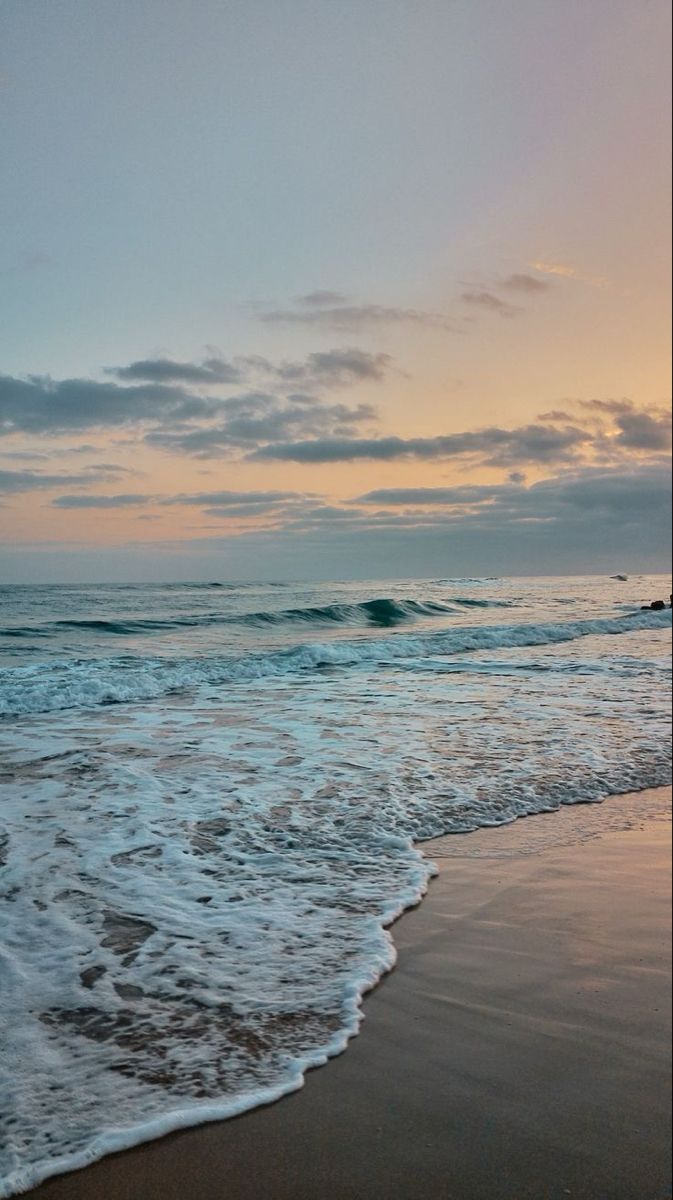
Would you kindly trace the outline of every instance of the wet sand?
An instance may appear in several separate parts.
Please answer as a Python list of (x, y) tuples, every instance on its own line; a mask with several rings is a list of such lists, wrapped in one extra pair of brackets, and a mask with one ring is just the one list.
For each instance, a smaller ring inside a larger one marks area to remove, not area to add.
[(308, 1075), (304, 1089), (276, 1103), (233, 1120), (187, 1130), (106, 1159), (82, 1171), (52, 1179), (29, 1194), (36, 1200), (567, 1200), (661, 1200), (670, 1195), (670, 823), (661, 812), (670, 788), (517, 822), (514, 826), (441, 840), (427, 849), (441, 869), (424, 903), (394, 926), (399, 965), (365, 1002), (365, 1026), (344, 1055)]

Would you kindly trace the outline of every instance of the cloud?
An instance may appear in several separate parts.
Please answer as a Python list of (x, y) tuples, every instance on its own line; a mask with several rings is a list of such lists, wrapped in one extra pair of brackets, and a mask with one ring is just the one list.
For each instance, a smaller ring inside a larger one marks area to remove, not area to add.
[(651, 406), (638, 409), (630, 400), (581, 402), (574, 413), (562, 410), (549, 412), (532, 423), (512, 429), (497, 427), (419, 438), (352, 436), (316, 436), (310, 439), (282, 440), (279, 436), (249, 452), (248, 458), (254, 461), (271, 460), (311, 463), (412, 460), (437, 461), (462, 458), (474, 465), (497, 467), (513, 472), (511, 482), (522, 482), (518, 468), (528, 465), (553, 466), (592, 461), (596, 463), (627, 462), (635, 456), (664, 453), (671, 445), (670, 412)]
[[(464, 318), (456, 319), (445, 313), (412, 308), (367, 303), (363, 304), (350, 303), (345, 295), (327, 290), (318, 290), (297, 298), (293, 306), (268, 310), (261, 313), (259, 319), (265, 323), (294, 324), (348, 332), (404, 324), (423, 326), (450, 332), (464, 332)], [(504, 317), (517, 316), (523, 309), (492, 292), (468, 284), (460, 299), (472, 307), (480, 307)], [(548, 290), (551, 284), (528, 273), (516, 273), (509, 276), (498, 285), (510, 291), (531, 294)]]
[(24, 492), (53, 489), (64, 486), (87, 485), (96, 482), (101, 482), (110, 478), (110, 472), (106, 470), (99, 471), (95, 468), (90, 468), (87, 472), (79, 474), (50, 474), (28, 470), (24, 471), (0, 470), (0, 493), (5, 495)]
[[(351, 346), (309, 354), (304, 361), (274, 364), (263, 358), (239, 359), (234, 367), (221, 359), (209, 358), (199, 365), (164, 359), (139, 360), (126, 367), (108, 368), (121, 382), (78, 378), (60, 380), (39, 376), (17, 377), (0, 375), (0, 437), (20, 433), (54, 436), (80, 431), (148, 426), (164, 430), (211, 422), (230, 415), (259, 396), (267, 406), (278, 410), (294, 406), (321, 407), (313, 395), (298, 395), (297, 388), (321, 392), (367, 382), (380, 382), (392, 368), (392, 358), (387, 354), (366, 352)], [(191, 389), (217, 383), (224, 387), (246, 376), (264, 377), (265, 391), (250, 391), (241, 397), (226, 395), (205, 396)], [(342, 409), (333, 413), (332, 421), (364, 420), (364, 411)], [(317, 433), (325, 429), (325, 421), (312, 427)], [(367, 410), (367, 420), (373, 417), (371, 408)]]
[(240, 491), (216, 491), (200, 493), (180, 493), (171, 496), (133, 493), (107, 495), (77, 494), (64, 494), (51, 501), (53, 507), (63, 509), (116, 509), (154, 504), (164, 507), (187, 506), (208, 510), (213, 515), (254, 515), (293, 503), (304, 502), (308, 498), (302, 493), (282, 491), (244, 492)]
[(613, 429), (606, 431), (608, 435), (603, 444), (603, 451), (608, 454), (616, 448), (625, 448), (638, 451), (665, 452), (671, 449), (671, 411), (659, 406), (650, 406), (638, 409), (629, 399), (619, 399), (603, 400), (597, 399), (581, 402), (580, 409), (596, 414), (598, 418), (611, 417), (613, 421)]
[(560, 422), (577, 420), (577, 417), (574, 417), (566, 410), (557, 409), (538, 414), (538, 420), (546, 422)]
[(243, 519), (254, 519), (258, 528), (261, 522), (264, 528), (277, 527), (282, 523), (284, 509), (277, 503), (269, 502), (265, 504), (242, 504), (222, 507), (203, 508), (203, 516), (215, 518), (219, 521)]
[[(91, 444), (83, 444), (76, 446), (59, 446), (51, 445), (48, 452), (44, 451), (22, 449), (12, 450), (0, 447), (0, 459), (10, 462), (38, 462), (47, 461), (57, 458), (62, 459), (74, 456), (97, 454), (101, 452), (101, 448)], [(99, 463), (83, 468), (87, 470), (106, 470), (116, 474), (133, 473), (130, 468), (122, 466), (116, 463)]]
[(601, 468), (590, 467), (565, 473), (551, 479), (544, 479), (517, 492), (531, 511), (558, 520), (562, 516), (572, 514), (577, 520), (604, 522), (608, 520), (623, 524), (624, 529), (634, 521), (648, 522), (655, 519), (658, 511), (671, 510), (671, 476), (666, 463), (643, 463), (633, 467)]
[(385, 508), (412, 507), (445, 509), (448, 517), (457, 508), (460, 520), (476, 518), (480, 525), (514, 525), (533, 520), (550, 524), (570, 520), (598, 524), (610, 521), (627, 525), (635, 520), (643, 522), (670, 508), (670, 473), (665, 463), (639, 464), (630, 469), (585, 467), (571, 470), (527, 486), (509, 484), (495, 485), (479, 485), (451, 488), (379, 489), (359, 497), (352, 504)]
[(322, 289), (318, 289), (297, 298), (297, 303), (311, 308), (320, 307), (332, 307), (347, 304), (347, 297), (336, 291)]
[(141, 494), (95, 495), (66, 495), (55, 498), (52, 502), (53, 507), (65, 509), (111, 509), (142, 505), (150, 503), (153, 497)]
[(520, 314), (523, 310), (518, 306), (502, 300), (498, 296), (483, 290), (469, 290), (462, 293), (461, 298), (464, 303), (493, 312), (504, 318), (511, 318)]
[(503, 286), (507, 289), (523, 293), (533, 294), (547, 291), (551, 287), (550, 283), (546, 281), (525, 273), (515, 273), (503, 280)]
[(604, 413), (613, 415), (633, 411), (634, 407), (633, 402), (625, 397), (617, 399), (594, 399), (579, 401), (579, 406), (581, 409), (594, 411), (600, 413)]
[(213, 413), (212, 403), (173, 386), (151, 383), (123, 388), (115, 383), (76, 378), (56, 381), (48, 377), (31, 376), (26, 379), (0, 375), (0, 436), (18, 432), (53, 434), (84, 430), (208, 417)]
[(540, 273), (578, 281), (602, 289), (610, 286), (609, 280), (604, 277), (586, 276), (573, 266), (565, 264), (541, 261), (536, 261), (529, 264), (532, 269)]
[[(462, 488), (418, 489), (417, 505), (406, 489), (382, 489), (341, 506), (308, 497), (278, 504), (282, 511), (248, 529), (234, 523), (214, 534), (102, 550), (69, 545), (70, 575), (88, 579), (136, 577), (162, 580), (171, 575), (185, 579), (220, 578), (224, 551), (229, 579), (383, 578), (404, 575), (429, 578), (439, 575), (492, 575), (586, 573), (609, 575), (620, 569), (630, 573), (667, 570), (670, 560), (670, 471), (667, 463), (640, 462), (606, 468), (574, 467), (528, 487), (475, 485), (467, 494)], [(7, 578), (63, 578), (64, 548), (41, 545), (35, 549), (4, 546), (3, 559)], [(237, 514), (234, 500), (217, 511), (218, 517)]]
[(438, 329), (448, 332), (460, 331), (460, 325), (445, 314), (407, 308), (369, 304), (360, 305), (338, 304), (330, 306), (301, 307), (296, 309), (278, 309), (262, 313), (259, 319), (266, 323), (298, 324), (325, 328), (342, 332), (350, 332), (391, 325), (409, 324)]
[(392, 359), (389, 354), (368, 352), (352, 347), (346, 347), (311, 353), (302, 361), (274, 363), (261, 356), (238, 357), (233, 364), (220, 358), (210, 358), (201, 363), (179, 362), (168, 359), (155, 359), (139, 360), (125, 367), (107, 368), (105, 372), (125, 381), (144, 381), (161, 384), (178, 383), (195, 386), (237, 383), (247, 380), (287, 383), (293, 381), (320, 388), (342, 387), (365, 379), (380, 380), (391, 369)]
[(146, 435), (146, 443), (169, 451), (184, 453), (202, 458), (220, 457), (241, 449), (248, 450), (289, 437), (310, 438), (332, 433), (351, 435), (363, 424), (368, 424), (376, 419), (376, 411), (369, 405), (324, 404), (311, 397), (294, 395), (287, 400), (280, 400), (269, 394), (254, 394), (234, 398), (225, 405), (224, 420), (217, 425), (151, 432)]
[(146, 381), (158, 383), (180, 383), (206, 385), (225, 383), (238, 383), (242, 379), (240, 370), (225, 360), (215, 357), (211, 357), (200, 364), (189, 362), (180, 362), (165, 358), (137, 360), (124, 367), (107, 368), (105, 373), (114, 375), (120, 379), (130, 381)]
[(272, 491), (252, 492), (230, 491), (215, 491), (215, 492), (181, 494), (170, 497), (165, 497), (160, 500), (161, 505), (181, 505), (227, 509), (244, 506), (250, 509), (296, 501), (305, 499), (305, 494), (288, 491)]
[(25, 450), (15, 451), (7, 451), (1, 450), (0, 455), (4, 461), (30, 462), (49, 460), (49, 455), (42, 452)]
[(664, 451), (671, 448), (671, 425), (670, 416), (657, 418), (645, 412), (627, 412), (617, 417), (616, 423), (620, 431), (617, 440), (620, 444), (632, 449), (658, 451)]
[[(278, 538), (303, 535), (305, 548), (314, 537), (318, 555), (350, 548), (353, 562), (364, 563), (370, 555), (370, 571), (387, 573), (413, 567), (421, 574), (421, 560), (427, 573), (450, 560), (452, 572), (524, 571), (601, 570), (600, 564), (648, 563), (638, 569), (663, 569), (670, 554), (670, 474), (667, 463), (648, 463), (625, 468), (575, 468), (529, 486), (506, 484), (448, 488), (380, 489), (355, 498), (347, 508), (308, 506), (304, 513), (293, 514), (277, 533)], [(418, 561), (415, 555), (423, 547), (425, 552)], [(388, 549), (382, 561), (383, 545)]]
[(465, 485), (453, 487), (399, 488), (374, 490), (357, 498), (353, 503), (366, 505), (419, 506), (452, 506), (481, 503), (511, 494), (513, 487), (504, 485)]
[(321, 387), (338, 387), (368, 380), (381, 381), (390, 370), (393, 361), (390, 355), (383, 353), (370, 353), (353, 347), (311, 353), (303, 363), (283, 363), (275, 369), (276, 377), (283, 381)]
[(560, 429), (547, 425), (532, 424), (511, 430), (493, 427), (481, 430), (433, 437), (403, 439), (398, 437), (366, 438), (327, 438), (289, 443), (272, 443), (249, 454), (248, 458), (254, 461), (275, 460), (311, 463), (343, 462), (364, 459), (380, 461), (393, 461), (399, 459), (439, 460), (463, 456), (475, 456), (486, 465), (505, 466), (529, 463), (557, 463), (572, 460), (580, 448), (592, 439), (587, 431), (576, 426), (566, 426)]
[(165, 508), (184, 506), (203, 510), (206, 515), (220, 517), (255, 517), (288, 510), (292, 506), (306, 504), (308, 499), (313, 504), (313, 499), (303, 492), (243, 492), (222, 491), (218, 492), (180, 492), (174, 496), (153, 496), (149, 494), (133, 492), (120, 493), (113, 496), (92, 496), (88, 494), (67, 494), (51, 500), (54, 509), (118, 509), (139, 508), (152, 504)]
[[(508, 484), (436, 489), (381, 489), (358, 498), (348, 508), (316, 503), (292, 510), (274, 528), (272, 542), (263, 531), (238, 543), (251, 562), (264, 550), (265, 567), (290, 578), (310, 560), (312, 572), (329, 576), (358, 575), (365, 578), (406, 573), (428, 576), (440, 570), (457, 574), (528, 573), (576, 571), (613, 572), (616, 562), (621, 569), (662, 569), (670, 552), (670, 476), (666, 464), (639, 464), (631, 468), (574, 468), (527, 487)], [(238, 553), (229, 540), (228, 559)]]
[(548, 274), (568, 278), (578, 278), (578, 272), (576, 268), (569, 265), (558, 263), (550, 263), (542, 261), (536, 261), (529, 264), (533, 269), (543, 274)]
[(634, 521), (654, 520), (671, 509), (670, 472), (665, 462), (638, 463), (630, 467), (573, 467), (529, 485), (511, 482), (445, 487), (376, 489), (337, 506), (312, 493), (284, 492), (216, 492), (162, 497), (162, 504), (183, 504), (219, 510), (221, 514), (241, 508), (251, 512), (273, 505), (283, 510), (283, 528), (323, 525), (354, 528), (441, 526), (456, 522), (465, 529), (516, 526), (534, 521), (540, 524), (568, 521), (599, 525), (608, 521), (626, 527)]

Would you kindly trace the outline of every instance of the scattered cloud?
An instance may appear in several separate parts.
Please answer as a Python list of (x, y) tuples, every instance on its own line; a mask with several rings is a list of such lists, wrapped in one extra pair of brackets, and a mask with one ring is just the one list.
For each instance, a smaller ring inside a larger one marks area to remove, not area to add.
[(538, 415), (538, 419), (547, 422), (557, 422), (572, 421), (573, 417), (568, 410), (558, 409), (554, 409)]
[[(120, 576), (137, 574), (140, 567), (151, 576), (164, 579), (172, 561), (182, 576), (219, 578), (225, 550), (229, 578), (385, 577), (406, 573), (429, 578), (440, 570), (457, 575), (585, 572), (610, 574), (618, 569), (634, 571), (667, 569), (670, 544), (670, 471), (667, 461), (641, 461), (604, 467), (573, 466), (529, 486), (513, 483), (418, 489), (381, 488), (341, 504), (288, 492), (286, 500), (274, 499), (277, 493), (203, 493), (193, 498), (195, 506), (217, 496), (226, 502), (203, 510), (218, 523), (194, 532), (188, 541), (171, 538), (106, 550), (108, 569)], [(63, 547), (52, 547), (53, 561), (43, 556), (48, 544), (33, 544), (42, 572), (61, 573)], [(62, 544), (82, 553), (82, 570), (100, 574), (100, 552), (71, 542)], [(140, 512), (135, 519), (155, 519), (156, 513)], [(192, 504), (192, 496), (174, 497), (178, 503)], [(238, 518), (255, 518), (253, 527)], [(4, 553), (19, 554), (8, 545)], [(31, 555), (29, 544), (20, 553)]]
[(272, 528), (213, 542), (228, 547), (228, 562), (239, 553), (251, 564), (263, 549), (265, 567), (283, 571), (286, 578), (310, 559), (312, 572), (356, 574), (366, 578), (399, 572), (399, 563), (418, 576), (433, 574), (439, 563), (450, 563), (450, 571), (457, 574), (562, 572), (567, 570), (612, 571), (615, 563), (628, 569), (661, 569), (658, 555), (670, 545), (670, 478), (667, 465), (647, 463), (625, 468), (574, 468), (527, 487), (503, 485), (438, 490), (442, 494), (432, 497), (433, 489), (392, 489), (371, 493), (344, 507), (317, 502), (288, 512)]
[(662, 489), (668, 485), (669, 476), (664, 464), (646, 463), (625, 471), (621, 468), (601, 468), (589, 467), (575, 468), (527, 486), (520, 484), (469, 485), (445, 488), (395, 488), (374, 490), (351, 502), (358, 505), (374, 505), (383, 507), (462, 508), (468, 505), (496, 514), (536, 514), (546, 519), (558, 515), (559, 506), (589, 513), (608, 509), (623, 512), (637, 506), (642, 511), (662, 495)]
[(137, 360), (124, 367), (107, 368), (106, 373), (128, 381), (145, 381), (159, 383), (174, 383), (197, 384), (206, 386), (224, 383), (237, 383), (241, 381), (241, 371), (229, 362), (219, 358), (212, 357), (199, 364), (190, 362), (180, 362), (165, 358)]
[(332, 307), (347, 304), (347, 297), (336, 291), (324, 289), (318, 289), (297, 298), (297, 303), (311, 308), (320, 307)]
[(146, 422), (175, 421), (209, 416), (212, 412), (212, 403), (173, 386), (150, 383), (123, 388), (115, 383), (76, 378), (57, 381), (49, 377), (33, 376), (24, 379), (0, 375), (0, 435), (22, 432), (37, 434), (60, 434), (74, 431), (142, 424)]
[(523, 311), (520, 306), (511, 304), (492, 293), (484, 290), (470, 290), (462, 292), (461, 299), (465, 304), (484, 309), (505, 318), (511, 318), (518, 315)]
[(522, 293), (533, 294), (543, 292), (549, 290), (551, 286), (549, 282), (526, 273), (515, 273), (504, 279), (502, 286), (510, 290)]
[(670, 417), (656, 418), (645, 412), (634, 412), (623, 413), (615, 419), (620, 432), (616, 440), (622, 445), (636, 450), (667, 451), (671, 446), (671, 424)]
[(366, 505), (451, 507), (483, 503), (511, 493), (514, 488), (506, 485), (464, 485), (452, 487), (434, 487), (379, 489), (367, 493), (357, 498), (353, 503)]
[[(299, 297), (292, 305), (262, 311), (259, 318), (263, 323), (297, 325), (347, 332), (366, 331), (373, 328), (406, 324), (438, 329), (447, 332), (465, 332), (465, 317), (453, 317), (450, 313), (370, 303), (355, 304), (340, 292), (320, 289)], [(549, 290), (551, 283), (528, 272), (519, 272), (492, 283), (491, 290), (467, 282), (460, 298), (464, 304), (495, 313), (503, 317), (517, 316), (523, 309), (498, 295), (497, 288), (529, 296)], [(531, 266), (540, 273), (565, 274), (571, 277), (578, 277), (573, 268), (560, 265), (537, 263)]]
[(345, 537), (353, 555), (364, 550), (374, 555), (374, 569), (381, 538), (389, 539), (390, 567), (397, 555), (406, 557), (425, 543), (427, 550), (445, 557), (456, 546), (483, 570), (494, 568), (512, 571), (527, 561), (530, 570), (565, 568), (567, 558), (587, 551), (586, 567), (592, 569), (608, 553), (623, 563), (625, 554), (665, 552), (670, 542), (671, 497), (669, 468), (666, 463), (640, 463), (627, 469), (582, 467), (565, 471), (528, 486), (505, 484), (442, 488), (391, 488), (372, 491), (351, 501), (348, 508), (311, 505), (283, 527), (286, 537), (292, 532), (318, 536), (325, 548)]
[(1, 450), (0, 455), (4, 461), (25, 462), (48, 461), (49, 455), (43, 452), (24, 450), (9, 451)]
[(611, 286), (609, 281), (606, 277), (584, 275), (575, 267), (567, 264), (541, 261), (536, 261), (529, 264), (532, 269), (544, 275), (550, 275), (578, 281), (601, 289)]
[(517, 468), (528, 465), (549, 466), (596, 461), (607, 463), (619, 460), (628, 461), (629, 455), (664, 453), (671, 445), (671, 413), (656, 407), (638, 408), (628, 400), (587, 402), (578, 405), (575, 413), (559, 410), (545, 414), (535, 422), (512, 429), (494, 427), (422, 438), (332, 436), (292, 441), (271, 441), (252, 450), (247, 457), (253, 461), (272, 460), (312, 463), (347, 462), (359, 460), (381, 461), (462, 459), (476, 465), (515, 470), (514, 482), (521, 482), (516, 477)]
[(353, 347), (310, 353), (304, 362), (296, 363), (282, 363), (275, 370), (276, 377), (286, 382), (316, 387), (340, 387), (367, 380), (380, 381), (391, 369), (393, 360), (390, 355), (383, 353), (371, 353)]
[(260, 317), (261, 322), (275, 324), (298, 324), (351, 333), (385, 326), (409, 324), (439, 329), (445, 332), (462, 332), (461, 324), (446, 314), (407, 308), (370, 304), (356, 305), (344, 303), (329, 305), (308, 305), (304, 302), (295, 308), (279, 309), (263, 312)]
[(22, 471), (0, 470), (0, 495), (4, 495), (42, 490), (49, 490), (65, 486), (86, 485), (107, 481), (111, 476), (109, 470), (92, 468), (85, 472), (76, 474), (49, 474), (44, 472), (27, 470)]
[(638, 451), (665, 452), (671, 449), (671, 411), (659, 406), (638, 409), (628, 398), (618, 400), (594, 400), (581, 402), (580, 408), (600, 416), (609, 415), (613, 421), (613, 426), (603, 447), (608, 450), (612, 447), (625, 448)]
[(530, 264), (531, 268), (543, 274), (558, 276), (566, 278), (579, 278), (577, 268), (565, 264), (540, 261), (535, 261)]
[(112, 510), (145, 507), (152, 505), (162, 508), (171, 508), (185, 506), (200, 509), (207, 515), (219, 518), (259, 518), (273, 514), (281, 515), (288, 512), (290, 508), (315, 503), (315, 498), (310, 494), (287, 491), (232, 491), (227, 490), (201, 493), (181, 493), (174, 495), (161, 495), (129, 493), (107, 495), (99, 494), (64, 494), (50, 501), (53, 508), (71, 510)]
[(146, 443), (170, 451), (206, 458), (220, 457), (242, 450), (249, 451), (261, 445), (293, 437), (305, 438), (336, 434), (351, 436), (363, 425), (369, 425), (376, 420), (376, 411), (368, 405), (327, 404), (311, 397), (293, 393), (288, 399), (281, 399), (269, 394), (253, 394), (232, 398), (223, 408), (222, 419), (219, 424), (150, 432), (145, 437)]
[(67, 494), (55, 498), (52, 502), (52, 507), (67, 509), (112, 509), (143, 505), (151, 502), (153, 497), (140, 494), (99, 495), (85, 494)]
[(182, 505), (217, 508), (230, 508), (244, 505), (249, 508), (262, 507), (301, 500), (305, 500), (305, 494), (289, 491), (267, 491), (253, 492), (231, 491), (215, 491), (215, 492), (181, 494), (170, 497), (165, 497), (159, 502), (163, 505)]
[[(529, 569), (538, 569), (535, 549), (548, 570), (555, 566), (551, 547), (570, 553), (586, 547), (585, 569), (592, 569), (591, 554), (617, 552), (623, 538), (636, 547), (662, 545), (670, 510), (668, 452), (671, 444), (671, 413), (656, 405), (638, 405), (626, 397), (563, 401), (543, 415), (514, 427), (465, 428), (417, 437), (379, 431), (377, 410), (369, 403), (349, 401), (345, 389), (361, 387), (365, 398), (396, 371), (393, 357), (346, 344), (293, 359), (271, 360), (261, 356), (227, 356), (211, 347), (193, 361), (156, 355), (107, 369), (105, 379), (0, 376), (0, 438), (5, 446), (0, 494), (8, 504), (31, 493), (43, 496), (66, 524), (78, 510), (119, 512), (137, 520), (164, 518), (164, 528), (193, 518), (219, 535), (203, 539), (204, 544), (245, 544), (254, 565), (261, 545), (270, 545), (286, 573), (292, 575), (292, 554), (320, 574), (321, 555), (332, 564), (327, 573), (348, 573), (358, 554), (366, 574), (393, 573), (398, 560), (420, 573), (452, 546), (465, 555), (465, 571), (488, 555), (493, 570), (508, 548), (513, 563), (523, 566), (517, 546), (527, 547)], [(264, 463), (318, 464), (359, 462), (442, 463), (494, 471), (494, 483), (379, 488), (346, 500), (293, 490), (263, 489)], [(198, 460), (233, 460), (260, 467), (260, 490), (217, 489), (171, 494), (121, 491), (139, 485), (120, 464), (65, 456), (85, 455), (102, 460), (115, 455), (82, 439), (102, 440), (87, 431), (114, 432), (117, 444), (139, 445)], [(350, 303), (344, 295), (326, 290), (307, 293), (285, 312), (262, 314), (262, 320), (298, 322), (322, 329), (367, 329), (411, 323), (444, 329), (456, 327), (446, 314)], [(532, 266), (541, 276), (521, 272), (485, 284), (461, 283), (463, 303), (503, 318), (522, 313), (518, 301), (548, 291), (555, 277), (582, 280), (575, 268), (543, 263)], [(26, 438), (49, 438), (30, 450)], [(527, 483), (529, 468), (538, 481)]]
[(494, 427), (476, 431), (421, 438), (382, 437), (378, 438), (326, 438), (290, 443), (273, 443), (252, 452), (248, 457), (253, 460), (275, 460), (311, 463), (343, 462), (361, 459), (388, 461), (403, 459), (440, 460), (469, 456), (485, 465), (506, 467), (526, 463), (556, 463), (573, 460), (580, 447), (592, 440), (587, 430), (571, 425), (559, 429), (550, 425), (532, 424), (511, 430)]
[[(222, 387), (244, 379), (264, 377), (266, 392), (244, 393), (244, 400), (262, 395), (270, 407), (321, 405), (312, 395), (298, 396), (297, 387), (319, 392), (346, 387), (362, 382), (380, 382), (392, 368), (392, 358), (387, 354), (366, 352), (351, 346), (309, 354), (304, 361), (274, 364), (262, 358), (240, 359), (235, 366), (221, 359), (208, 359), (201, 363), (178, 362), (168, 359), (139, 360), (126, 367), (107, 368), (118, 380), (101, 381), (84, 378), (57, 380), (43, 376), (0, 376), (0, 437), (18, 433), (56, 436), (79, 431), (146, 426), (165, 429), (214, 420), (232, 414), (241, 405), (240, 397), (228, 395), (206, 395), (192, 389), (218, 384)], [(361, 419), (354, 410), (341, 409), (341, 417), (335, 412), (334, 419)]]

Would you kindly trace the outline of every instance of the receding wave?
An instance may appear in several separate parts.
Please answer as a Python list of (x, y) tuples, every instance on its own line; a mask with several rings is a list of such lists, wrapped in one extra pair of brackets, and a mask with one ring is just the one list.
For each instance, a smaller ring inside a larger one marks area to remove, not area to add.
[(0, 687), (0, 717), (73, 708), (149, 700), (201, 685), (240, 684), (268, 677), (290, 676), (314, 671), (376, 666), (400, 660), (438, 658), (463, 652), (561, 643), (592, 635), (618, 635), (644, 629), (663, 629), (671, 626), (671, 611), (657, 612), (646, 611), (613, 618), (598, 618), (570, 622), (501, 626), (460, 626), (438, 632), (398, 633), (388, 638), (359, 639), (329, 643), (308, 643), (265, 654), (236, 657), (187, 658), (178, 661), (157, 657), (123, 656), (20, 667), (8, 670)]
[(38, 625), (9, 627), (1, 631), (4, 636), (15, 638), (44, 637), (67, 630), (96, 633), (113, 636), (130, 636), (166, 632), (173, 629), (198, 628), (220, 625), (239, 625), (260, 626), (294, 624), (310, 624), (391, 627), (423, 618), (449, 616), (466, 608), (513, 607), (512, 601), (460, 597), (446, 603), (434, 600), (378, 598), (357, 603), (342, 603), (274, 610), (270, 609), (237, 614), (218, 612), (166, 617), (105, 619), (93, 617), (63, 619)]

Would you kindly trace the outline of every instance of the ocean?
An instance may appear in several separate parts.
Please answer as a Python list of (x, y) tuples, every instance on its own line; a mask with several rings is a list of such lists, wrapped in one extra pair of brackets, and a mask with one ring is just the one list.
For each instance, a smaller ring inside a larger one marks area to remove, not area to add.
[(668, 577), (631, 578), (445, 579), (321, 584), (196, 584), (0, 587), (0, 975), (3, 1044), (0, 1062), (0, 1197), (10, 1196), (54, 1174), (183, 1126), (239, 1113), (300, 1087), (305, 1070), (340, 1052), (359, 1026), (361, 997), (395, 962), (394, 944), (386, 925), (422, 896), (434, 869), (417, 842), (670, 782), (670, 612), (641, 611), (640, 605), (669, 595)]

